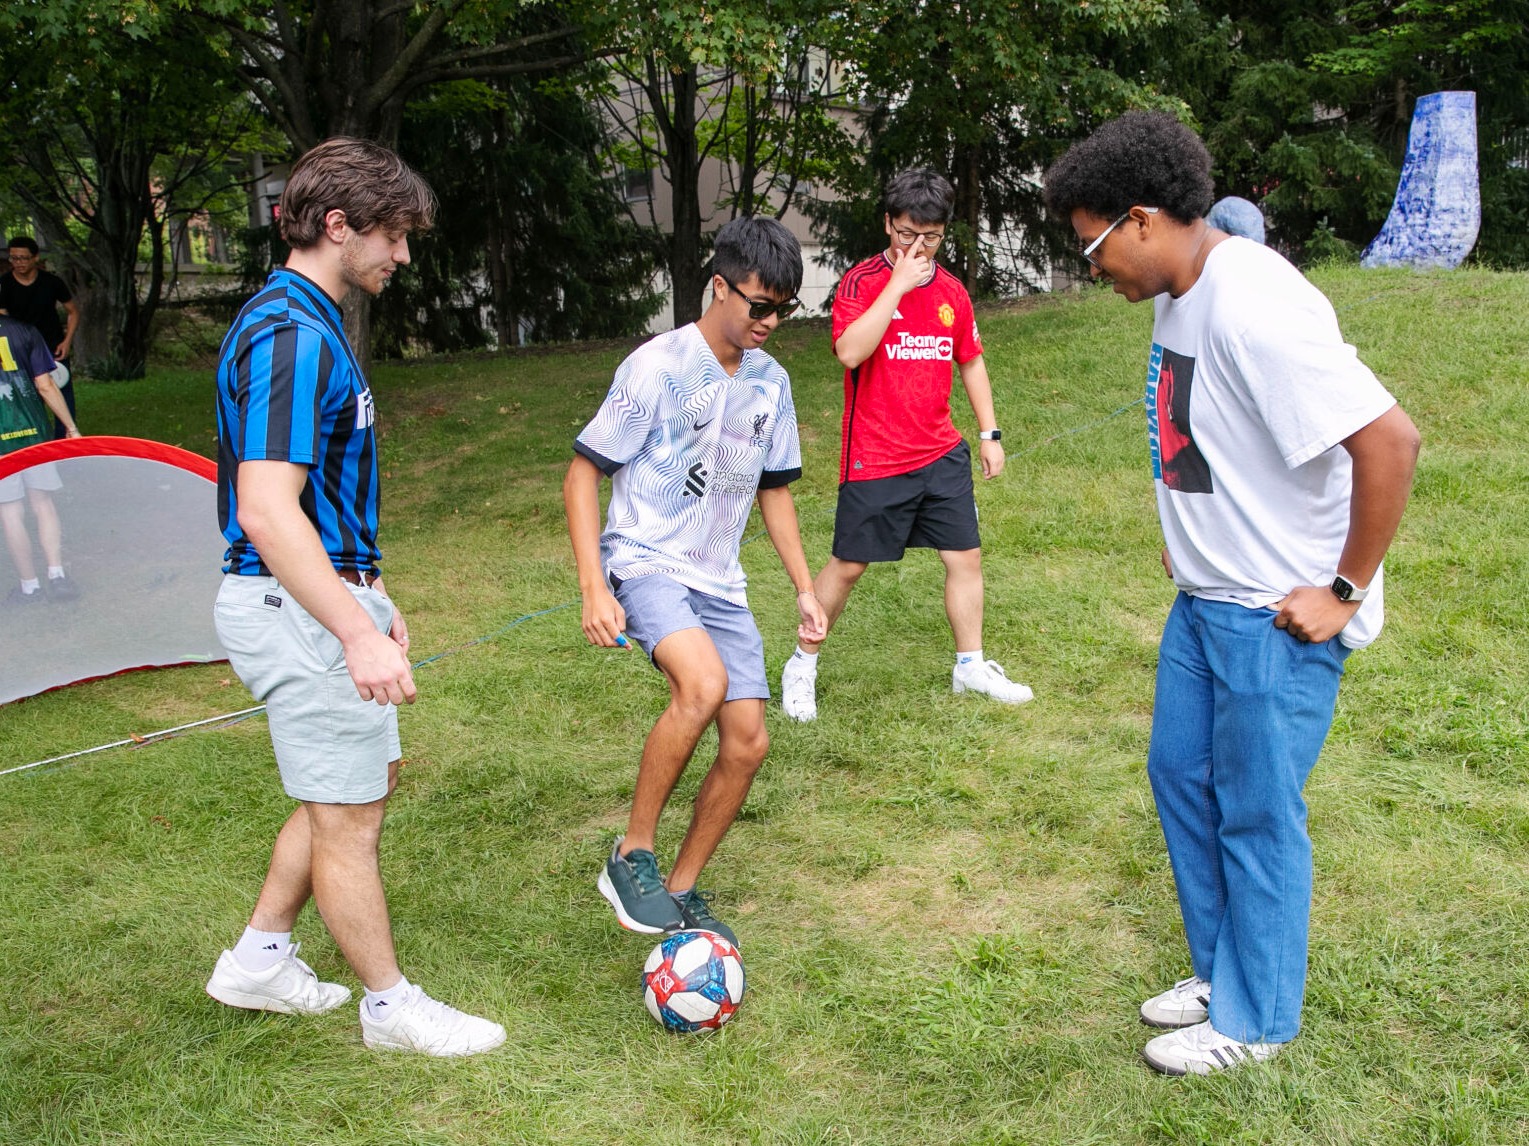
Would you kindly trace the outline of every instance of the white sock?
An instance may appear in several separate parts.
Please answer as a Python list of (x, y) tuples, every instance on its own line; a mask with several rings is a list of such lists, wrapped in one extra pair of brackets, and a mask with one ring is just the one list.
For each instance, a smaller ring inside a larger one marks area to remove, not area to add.
[(257, 973), (268, 969), (284, 958), (291, 943), (291, 932), (266, 932), (247, 927), (233, 950), (235, 960), (246, 970)]
[(36, 578), (30, 579), (21, 579), (21, 586), (22, 592), (28, 596), (40, 590), (40, 580)]
[(397, 984), (380, 992), (375, 992), (364, 988), (365, 1003), (369, 1017), (376, 1021), (383, 1021), (393, 1013), (402, 1002), (409, 991), (410, 985), (406, 978), (401, 976)]
[(979, 647), (978, 649), (968, 652), (962, 652), (958, 651), (956, 655), (956, 663), (957, 667), (966, 667), (973, 664), (980, 664), (983, 660), (983, 650)]
[(815, 671), (819, 657), (819, 653), (809, 653), (803, 650), (798, 646), (794, 652), (793, 658), (802, 662), (807, 668)]
[(50, 580), (64, 579), (66, 575), (63, 566), (48, 566), (48, 576)]

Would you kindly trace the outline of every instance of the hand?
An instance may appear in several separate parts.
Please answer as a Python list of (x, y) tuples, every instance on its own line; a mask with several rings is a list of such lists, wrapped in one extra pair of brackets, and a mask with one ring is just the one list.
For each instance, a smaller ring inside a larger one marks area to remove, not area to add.
[[(343, 645), (346, 664), (361, 699), (373, 701), (379, 705), (413, 703), (416, 697), (416, 689), (409, 664), (403, 649), (392, 632), (385, 634), (373, 628)], [(395, 609), (394, 630), (401, 623)]]
[(80, 438), (84, 435), (76, 428), (72, 428), (67, 430), (66, 431), (66, 439)]
[(71, 349), (71, 339), (65, 338), (54, 350), (53, 355), (55, 359), (64, 359), (69, 357)]
[(632, 642), (619, 646), (616, 638), (624, 633), (626, 619), (624, 611), (614, 595), (601, 588), (584, 595), (583, 601), (581, 626), (590, 643), (601, 647), (631, 647)]
[(408, 650), (410, 642), (407, 624), (400, 611), (395, 606), (393, 616), (388, 635), (400, 648), (406, 655)]
[(1358, 610), (1360, 603), (1340, 601), (1328, 587), (1304, 586), (1293, 590), (1279, 602), (1274, 625), (1287, 631), (1301, 641), (1316, 643), (1325, 642), (1339, 633)]
[(1005, 453), (1000, 441), (990, 440), (979, 440), (979, 456), (984, 480), (990, 480), (1001, 473), (1005, 464)]
[(922, 284), (929, 275), (931, 268), (931, 261), (926, 254), (906, 252), (900, 249), (894, 249), (892, 254), (893, 262), (893, 271), (888, 287), (895, 290), (899, 296)]
[(810, 642), (820, 642), (826, 639), (828, 627), (826, 612), (812, 590), (805, 590), (797, 594), (797, 605), (802, 621), (798, 628), (798, 639)]

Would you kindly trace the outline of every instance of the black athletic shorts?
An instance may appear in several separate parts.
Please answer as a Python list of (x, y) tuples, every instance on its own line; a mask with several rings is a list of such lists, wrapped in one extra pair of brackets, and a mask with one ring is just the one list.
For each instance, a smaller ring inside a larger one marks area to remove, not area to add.
[(900, 560), (906, 548), (931, 548), (942, 551), (964, 551), (981, 547), (974, 498), (970, 446), (964, 441), (936, 461), (908, 473), (885, 478), (846, 482), (839, 489), (832, 554), (841, 560), (864, 563)]

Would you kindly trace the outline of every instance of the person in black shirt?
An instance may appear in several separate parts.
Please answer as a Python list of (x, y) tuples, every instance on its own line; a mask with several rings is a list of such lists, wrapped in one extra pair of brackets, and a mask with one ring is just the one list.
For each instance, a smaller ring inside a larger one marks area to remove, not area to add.
[[(11, 270), (0, 277), (0, 309), (6, 310), (12, 317), (36, 327), (56, 360), (67, 367), (79, 321), (79, 308), (65, 282), (58, 276), (39, 267), (39, 247), (30, 235), (15, 235), (7, 242)], [(64, 380), (59, 383), (72, 419), (76, 405), (72, 384)], [(55, 417), (53, 437), (59, 440), (66, 436), (66, 426)], [(61, 305), (66, 310), (67, 324), (60, 323), (58, 310)]]

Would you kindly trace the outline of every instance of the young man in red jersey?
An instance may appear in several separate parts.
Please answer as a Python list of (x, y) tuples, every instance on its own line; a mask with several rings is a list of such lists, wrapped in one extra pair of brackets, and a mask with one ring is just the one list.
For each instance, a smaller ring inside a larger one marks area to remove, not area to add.
[[(985, 479), (995, 478), (1004, 468), (1004, 454), (971, 301), (958, 279), (933, 259), (952, 213), (953, 190), (948, 181), (929, 169), (908, 169), (890, 180), (885, 194), (887, 249), (854, 267), (841, 280), (833, 305), (834, 354), (845, 367), (845, 409), (843, 417), (839, 491), (832, 558), (815, 579), (815, 591), (832, 628), (855, 585), (871, 562), (900, 560), (907, 547), (935, 548), (946, 570), (945, 606), (955, 641), (954, 692), (980, 692), (1012, 705), (1032, 700), (1031, 689), (1007, 678), (1000, 664), (982, 656), (983, 582), (970, 450), (951, 420), (950, 399), (954, 363), (978, 424), (980, 465)], [(815, 719), (817, 657), (822, 643), (803, 640), (787, 663), (782, 675), (782, 707), (799, 722)]]

